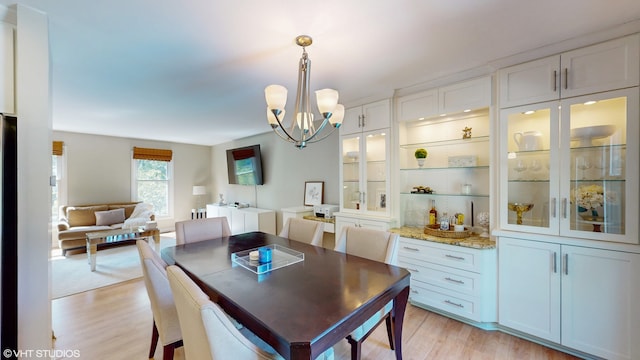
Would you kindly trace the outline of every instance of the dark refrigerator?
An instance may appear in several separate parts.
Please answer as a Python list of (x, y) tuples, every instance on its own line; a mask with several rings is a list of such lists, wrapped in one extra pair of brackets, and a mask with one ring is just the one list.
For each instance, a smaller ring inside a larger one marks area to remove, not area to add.
[(17, 350), (18, 342), (17, 335), (18, 331), (17, 302), (18, 291), (17, 280), (18, 259), (17, 228), (17, 132), (17, 118), (0, 114), (0, 175), (1, 179), (0, 206), (0, 349), (6, 349)]

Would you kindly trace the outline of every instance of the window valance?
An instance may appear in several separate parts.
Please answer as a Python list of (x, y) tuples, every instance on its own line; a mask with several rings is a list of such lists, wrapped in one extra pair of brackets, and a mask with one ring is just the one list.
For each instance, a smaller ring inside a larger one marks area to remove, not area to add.
[(172, 160), (172, 150), (135, 147), (133, 149), (133, 159), (147, 160), (164, 161), (168, 162)]
[(52, 144), (52, 155), (57, 156), (62, 156), (63, 154), (63, 148), (64, 142), (62, 141), (53, 141)]

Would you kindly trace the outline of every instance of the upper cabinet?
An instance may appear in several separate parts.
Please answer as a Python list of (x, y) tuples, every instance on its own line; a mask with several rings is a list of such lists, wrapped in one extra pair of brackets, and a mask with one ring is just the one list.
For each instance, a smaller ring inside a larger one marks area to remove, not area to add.
[(457, 113), (467, 110), (472, 110), (487, 107), (491, 102), (492, 95), (491, 88), (491, 80), (488, 76), (480, 78), (434, 89), (427, 90), (414, 94), (398, 97), (396, 101), (397, 115), (397, 121), (406, 121), (419, 120), (436, 116)]
[(390, 171), (389, 157), (390, 131), (390, 100), (383, 100), (377, 102), (346, 110), (344, 123), (340, 130), (340, 158), (341, 198), (341, 211), (367, 215), (389, 216), (389, 209)]
[(0, 22), (0, 51), (2, 55), (0, 58), (0, 81), (2, 93), (0, 95), (0, 113), (15, 114), (15, 108), (14, 63), (14, 25), (3, 22)]
[(499, 71), (500, 85), (500, 107), (504, 108), (590, 94), (615, 89), (637, 86), (639, 82), (640, 62), (639, 48), (640, 44), (640, 34), (633, 35), (609, 41), (503, 69)]
[[(640, 135), (638, 82), (640, 36), (635, 35), (560, 54), (562, 70), (556, 75), (561, 79), (550, 84), (556, 86), (554, 98), (550, 100), (542, 94), (545, 87), (537, 85), (550, 78), (542, 69), (548, 68), (547, 58), (500, 71), (501, 95), (500, 102), (502, 106), (528, 100), (531, 104), (503, 108), (500, 113), (499, 161), (500, 165), (500, 228), (509, 230), (626, 243), (638, 244), (639, 165), (636, 157), (640, 150), (637, 139)], [(528, 67), (532, 72), (520, 71)]]
[(345, 110), (345, 116), (342, 124), (340, 128), (340, 135), (352, 134), (367, 131), (389, 128), (390, 124), (390, 107), (389, 100), (383, 100), (360, 106), (350, 108)]

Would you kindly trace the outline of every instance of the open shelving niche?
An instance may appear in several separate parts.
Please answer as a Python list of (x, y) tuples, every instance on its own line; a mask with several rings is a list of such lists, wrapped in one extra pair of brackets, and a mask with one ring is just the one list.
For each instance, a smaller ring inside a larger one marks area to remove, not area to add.
[[(435, 200), (439, 216), (445, 211), (450, 217), (456, 213), (463, 213), (465, 217), (465, 225), (470, 226), (472, 222), (472, 203), (474, 216), (481, 212), (488, 212), (490, 205), (490, 139), (489, 134), (490, 120), (488, 107), (474, 111), (448, 116), (415, 121), (401, 122), (399, 128), (400, 150), (399, 154), (400, 162), (400, 223), (405, 226), (424, 226), (431, 206), (431, 200)], [(449, 166), (450, 156), (476, 156), (475, 166)], [(423, 167), (418, 166), (414, 153), (417, 148), (424, 148), (429, 152)], [(431, 194), (419, 193), (412, 193), (414, 186), (429, 187), (435, 191)], [(465, 126), (471, 128), (471, 138), (462, 139)], [(470, 194), (464, 194), (461, 187), (465, 184), (471, 184)], [(477, 226), (477, 221), (473, 218), (473, 223)]]

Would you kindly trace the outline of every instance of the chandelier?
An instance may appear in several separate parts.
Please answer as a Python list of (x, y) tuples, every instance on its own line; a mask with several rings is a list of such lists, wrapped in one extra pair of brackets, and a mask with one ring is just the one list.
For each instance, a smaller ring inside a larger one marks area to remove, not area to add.
[[(294, 112), (289, 125), (285, 126), (284, 121), (287, 90), (283, 85), (270, 85), (265, 88), (265, 96), (267, 104), (267, 120), (274, 132), (283, 139), (294, 144), (298, 149), (303, 149), (307, 144), (316, 142), (324, 139), (340, 126), (344, 117), (344, 106), (338, 103), (338, 91), (331, 89), (324, 89), (315, 91), (317, 107), (323, 119), (314, 122), (314, 115), (311, 111), (310, 99), (310, 70), (311, 62), (305, 49), (312, 44), (312, 37), (305, 35), (301, 35), (295, 38), (295, 43), (303, 48), (302, 56), (299, 62), (297, 91)], [(329, 125), (330, 129), (323, 132)]]

